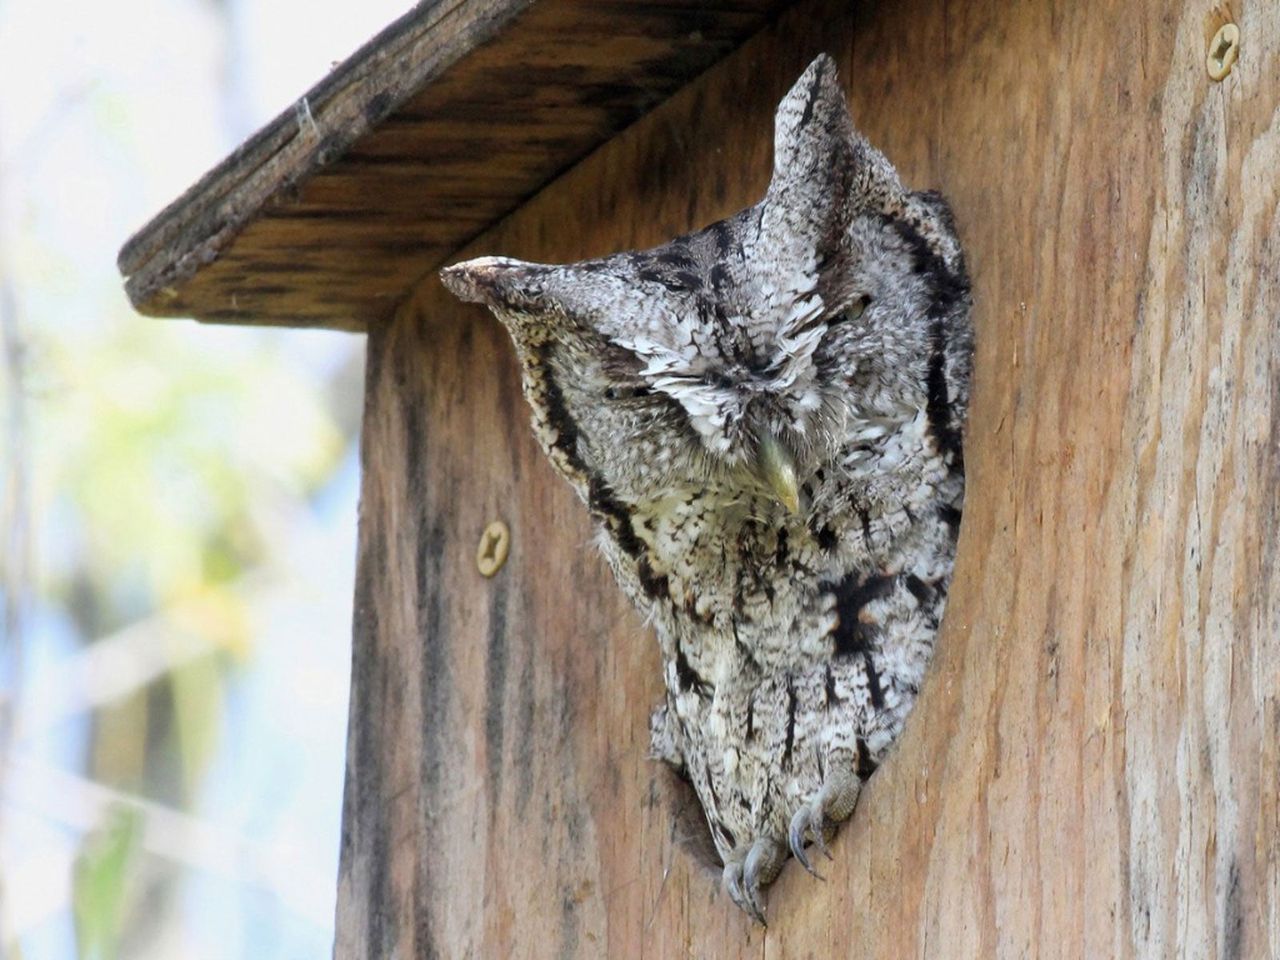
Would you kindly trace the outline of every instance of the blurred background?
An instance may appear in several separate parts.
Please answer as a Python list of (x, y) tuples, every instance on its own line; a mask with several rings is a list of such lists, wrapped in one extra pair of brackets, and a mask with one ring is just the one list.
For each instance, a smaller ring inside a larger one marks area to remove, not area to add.
[(407, 0), (77, 0), (0, 0), (0, 956), (15, 958), (312, 958), (331, 952), (347, 709), (363, 340), (348, 334), (216, 327), (139, 318), (127, 306), (114, 256), (127, 236), (407, 6)]

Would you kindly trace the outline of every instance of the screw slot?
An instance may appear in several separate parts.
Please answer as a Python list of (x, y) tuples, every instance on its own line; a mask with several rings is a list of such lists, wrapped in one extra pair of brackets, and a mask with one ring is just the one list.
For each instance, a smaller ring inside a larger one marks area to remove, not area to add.
[(1239, 30), (1236, 24), (1228, 23), (1220, 27), (1209, 44), (1206, 64), (1209, 75), (1215, 82), (1223, 80), (1231, 71), (1239, 52)]
[(479, 572), (486, 577), (492, 577), (502, 568), (508, 556), (510, 544), (510, 530), (504, 522), (498, 520), (490, 523), (483, 532), (477, 550), (476, 561)]

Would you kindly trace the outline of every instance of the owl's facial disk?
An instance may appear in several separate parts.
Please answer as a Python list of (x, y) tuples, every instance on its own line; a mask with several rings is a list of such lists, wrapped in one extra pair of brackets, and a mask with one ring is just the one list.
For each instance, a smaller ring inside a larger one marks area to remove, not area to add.
[[(792, 515), (802, 511), (800, 486), (820, 459), (821, 441), (841, 407), (832, 395), (841, 387), (819, 368), (817, 353), (833, 326), (861, 313), (861, 300), (831, 317), (812, 280), (780, 285), (744, 256), (732, 273), (702, 262), (703, 247), (715, 240), (695, 234), (658, 250), (566, 266), (543, 266), (496, 258), (471, 261), (444, 272), (446, 284), (463, 298), (487, 303), (512, 335), (525, 370), (526, 383), (549, 382), (572, 423), (579, 454), (595, 470), (653, 477), (655, 487), (737, 478), (770, 495)], [(664, 258), (681, 266), (680, 290), (665, 286)], [(706, 294), (714, 276), (719, 278), (714, 300)]]

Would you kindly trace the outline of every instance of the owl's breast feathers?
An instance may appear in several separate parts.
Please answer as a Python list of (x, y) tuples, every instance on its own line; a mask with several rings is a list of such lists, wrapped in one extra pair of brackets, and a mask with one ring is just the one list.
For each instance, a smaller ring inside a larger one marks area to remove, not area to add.
[[(846, 756), (860, 781), (871, 775), (896, 737), (919, 689), (944, 607), (959, 516), (960, 486), (931, 490), (931, 509), (878, 514), (824, 488), (809, 492), (814, 504), (846, 504), (842, 512), (810, 515), (807, 522), (767, 513), (771, 502), (726, 503), (710, 491), (693, 491), (663, 503), (659, 511), (631, 505), (629, 517), (648, 570), (662, 575), (665, 597), (632, 596), (653, 615), (664, 659), (665, 702), (655, 718), (654, 750), (688, 777), (703, 802), (713, 840), (725, 861), (740, 839), (767, 830), (785, 830), (799, 799), (821, 789), (830, 758)], [(605, 549), (616, 569), (629, 565), (628, 553), (610, 540)]]

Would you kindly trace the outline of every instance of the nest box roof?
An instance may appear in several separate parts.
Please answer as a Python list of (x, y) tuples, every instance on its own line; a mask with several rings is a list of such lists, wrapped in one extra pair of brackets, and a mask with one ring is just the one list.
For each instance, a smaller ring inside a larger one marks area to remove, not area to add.
[(734, 49), (787, 4), (782, 0), (605, 0), (424, 0), (371, 40), (155, 217), (123, 246), (118, 263), (134, 306), (144, 314), (236, 323), (267, 323), (360, 329), (388, 313), (416, 281), (567, 168)]

